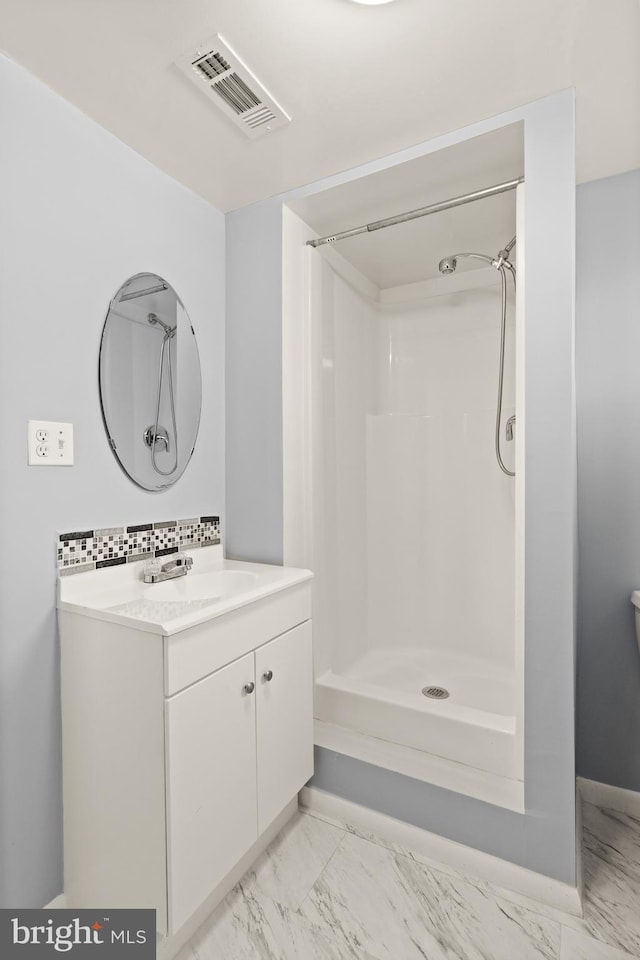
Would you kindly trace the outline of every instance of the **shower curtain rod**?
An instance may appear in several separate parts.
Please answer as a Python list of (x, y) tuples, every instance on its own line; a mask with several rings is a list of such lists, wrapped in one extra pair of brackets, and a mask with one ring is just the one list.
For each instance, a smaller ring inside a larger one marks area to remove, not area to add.
[(119, 302), (122, 302), (159, 292), (167, 290), (167, 284), (161, 283), (154, 286), (138, 291), (121, 295)]
[(380, 220), (332, 235), (307, 241), (306, 244), (315, 247), (365, 233), (375, 231), (390, 226), (415, 219), (468, 203), (515, 189), (518, 185), (524, 182), (524, 176), (480, 190)]

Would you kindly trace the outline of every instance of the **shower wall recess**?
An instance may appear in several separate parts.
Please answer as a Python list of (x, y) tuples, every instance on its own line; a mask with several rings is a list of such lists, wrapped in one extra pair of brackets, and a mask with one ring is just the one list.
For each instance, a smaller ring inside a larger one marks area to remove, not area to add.
[[(523, 628), (518, 591), (521, 587), (524, 544), (521, 537), (524, 481), (523, 459), (519, 450), (516, 481), (499, 471), (494, 454), (496, 367), (499, 347), (501, 290), (499, 273), (491, 267), (449, 276), (380, 291), (333, 249), (307, 250), (309, 382), (309, 473), (313, 474), (310, 524), (315, 576), (316, 744), (519, 812), (524, 809), (523, 758)], [(517, 346), (514, 296), (509, 296), (503, 422), (517, 412), (519, 425), (524, 422), (524, 391), (516, 395), (524, 353)], [(284, 224), (285, 263), (295, 270), (298, 244), (306, 229), (301, 220), (286, 210)], [(510, 443), (503, 452), (510, 469), (516, 468), (516, 443)]]
[[(575, 206), (574, 91), (567, 90), (228, 216), (228, 416), (245, 430), (234, 434), (235, 461), (227, 463), (227, 489), (252, 477), (256, 501), (280, 527), (284, 563), (309, 566), (315, 571), (314, 620), (319, 641), (315, 650), (318, 710), (334, 717), (317, 736), (314, 788), (528, 868), (575, 888), (576, 880), (574, 737), (575, 625), (575, 416), (573, 367)], [(310, 232), (289, 207), (330, 190), (513, 125), (524, 126), (525, 215), (517, 226), (518, 328), (515, 347), (516, 387), (505, 406), (517, 409), (515, 481), (490, 471), (496, 356), (489, 387), (482, 371), (496, 344), (497, 292), (492, 284), (464, 292), (457, 273), (427, 311), (406, 301), (406, 291), (380, 292), (345, 267), (338, 276), (335, 247), (319, 270), (318, 251), (305, 246)], [(249, 399), (244, 391), (256, 363), (240, 350), (251, 330), (264, 339), (266, 323), (282, 361), (282, 378), (269, 380), (269, 403), (280, 388), (280, 407), (266, 423), (260, 418), (260, 444), (283, 450), (283, 480), (266, 494), (262, 476), (250, 470), (255, 426), (240, 420), (248, 402), (259, 404), (258, 386)], [(382, 757), (353, 748), (362, 731), (347, 723), (345, 702), (354, 695), (367, 723), (401, 724), (390, 698), (369, 696), (381, 676), (397, 693), (425, 700), (410, 743), (406, 727), (394, 731), (403, 756)], [(269, 547), (228, 502), (228, 544), (257, 559)], [(243, 279), (248, 269), (262, 276), (264, 257), (280, 248), (278, 292), (248, 291)], [(453, 713), (454, 697), (422, 697), (422, 687), (459, 685), (467, 678), (464, 726)], [(417, 622), (439, 641), (454, 622), (456, 637), (427, 662), (421, 660)], [(434, 385), (457, 366), (450, 362), (453, 348), (461, 365), (455, 390), (439, 402)], [(455, 758), (428, 752), (437, 726)], [(334, 315), (333, 323), (308, 323), (311, 303)], [(511, 784), (501, 799), (486, 786), (490, 778)], [(479, 636), (484, 637), (482, 663), (469, 672)], [(385, 656), (403, 650), (400, 677)], [(470, 332), (467, 300), (473, 300), (478, 321)], [(429, 368), (431, 380), (420, 375), (418, 360)], [(399, 688), (410, 677), (411, 693)], [(446, 300), (450, 319), (440, 313)], [(416, 776), (416, 753), (423, 767)], [(515, 513), (506, 512), (510, 495)]]

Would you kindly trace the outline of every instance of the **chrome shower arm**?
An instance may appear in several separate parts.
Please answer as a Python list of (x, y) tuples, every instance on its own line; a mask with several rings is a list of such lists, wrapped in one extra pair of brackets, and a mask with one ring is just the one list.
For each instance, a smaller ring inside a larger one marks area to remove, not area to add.
[(494, 258), (489, 256), (477, 253), (471, 252), (464, 252), (462, 253), (458, 253), (455, 255), (455, 259), (466, 258), (478, 259), (483, 261), (493, 266), (494, 264)]

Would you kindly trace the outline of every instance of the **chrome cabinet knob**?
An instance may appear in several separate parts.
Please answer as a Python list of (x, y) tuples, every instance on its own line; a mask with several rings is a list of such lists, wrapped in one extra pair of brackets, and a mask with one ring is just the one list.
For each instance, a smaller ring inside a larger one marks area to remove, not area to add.
[(271, 670), (267, 670), (269, 671), (264, 672), (262, 676), (263, 681), (268, 682), (272, 681), (273, 675), (273, 671)]
[(255, 686), (254, 682), (250, 682), (244, 685), (243, 689), (243, 693), (246, 694), (250, 694), (254, 692)]

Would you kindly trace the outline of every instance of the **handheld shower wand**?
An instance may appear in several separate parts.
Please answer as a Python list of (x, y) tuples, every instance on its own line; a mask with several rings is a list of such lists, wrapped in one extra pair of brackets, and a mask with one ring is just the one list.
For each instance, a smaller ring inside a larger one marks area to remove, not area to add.
[[(155, 423), (146, 429), (144, 433), (144, 443), (150, 447), (152, 466), (155, 472), (163, 476), (169, 476), (174, 473), (178, 465), (178, 435), (175, 408), (171, 352), (171, 340), (175, 337), (177, 327), (172, 327), (159, 318), (155, 313), (148, 313), (148, 324), (160, 326), (164, 332), (160, 355), (156, 404)], [(156, 462), (156, 445), (163, 442), (165, 451), (169, 453), (169, 434), (167, 430), (159, 425), (160, 407), (164, 373), (164, 357), (167, 344), (169, 344), (168, 359), (169, 396), (171, 413), (173, 424), (174, 446), (174, 465), (167, 471), (161, 469)]]
[[(515, 287), (516, 281), (516, 275), (515, 268), (509, 260), (509, 255), (516, 243), (516, 236), (494, 257), (476, 253), (461, 253), (443, 258), (439, 263), (439, 272), (444, 275), (449, 275), (456, 271), (458, 259), (463, 258), (470, 258), (479, 259), (486, 262), (500, 272), (502, 292), (501, 303), (501, 327), (498, 390), (495, 431), (495, 453), (498, 464), (503, 473), (511, 477), (515, 476), (515, 472), (508, 469), (504, 463), (501, 452), (500, 433), (504, 386), (504, 372), (506, 329), (507, 291), (506, 270), (510, 271)], [(507, 439), (512, 440), (515, 417), (510, 417), (507, 426)]]

